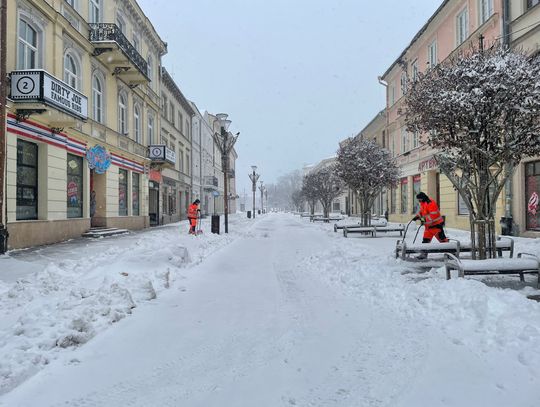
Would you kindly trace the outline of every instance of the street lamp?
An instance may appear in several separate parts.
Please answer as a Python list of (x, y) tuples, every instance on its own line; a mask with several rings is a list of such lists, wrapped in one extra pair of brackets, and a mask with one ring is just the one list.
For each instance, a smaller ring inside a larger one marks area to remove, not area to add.
[(263, 181), (260, 181), (260, 185), (259, 188), (261, 195), (261, 213), (264, 213), (264, 209), (263, 194), (265, 187), (263, 185)]
[(7, 43), (6, 39), (7, 33), (7, 0), (1, 0), (0, 5), (0, 254), (4, 254), (7, 250), (8, 244), (8, 240), (7, 221), (5, 216), (6, 204), (6, 184), (4, 176), (7, 158), (6, 155), (6, 120), (7, 78)]
[(268, 189), (269, 188), (265, 187), (264, 192), (266, 204), (266, 208), (268, 211)]
[(256, 185), (258, 178), (259, 180), (260, 175), (256, 173), (257, 166), (251, 166), (251, 167), (253, 171), (249, 176), (252, 182), (253, 202), (253, 218), (255, 218), (255, 194), (257, 186)]
[(239, 133), (234, 136), (227, 131), (232, 121), (227, 119), (228, 115), (223, 113), (218, 113), (216, 116), (220, 129), (219, 133), (215, 132), (213, 136), (214, 141), (220, 151), (222, 160), (222, 169), (224, 176), (224, 205), (225, 227), (225, 233), (228, 233), (228, 189), (229, 167), (229, 155), (238, 137)]

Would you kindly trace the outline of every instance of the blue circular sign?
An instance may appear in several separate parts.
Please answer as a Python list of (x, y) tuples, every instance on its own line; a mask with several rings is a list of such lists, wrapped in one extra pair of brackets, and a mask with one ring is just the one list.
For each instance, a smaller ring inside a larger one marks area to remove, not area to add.
[(106, 149), (98, 144), (87, 151), (86, 156), (88, 163), (89, 168), (94, 170), (97, 174), (104, 174), (111, 165), (111, 157), (109, 153), (105, 150)]

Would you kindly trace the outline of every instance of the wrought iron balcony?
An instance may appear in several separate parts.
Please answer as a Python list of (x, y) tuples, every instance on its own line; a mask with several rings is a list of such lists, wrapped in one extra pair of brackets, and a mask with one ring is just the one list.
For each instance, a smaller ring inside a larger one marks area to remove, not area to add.
[[(110, 52), (113, 53), (113, 59), (108, 55), (104, 58), (103, 62), (108, 66), (113, 68), (113, 74), (125, 74), (128, 80), (136, 84), (150, 81), (148, 74), (148, 66), (145, 60), (125, 36), (117, 25), (113, 23), (90, 23), (89, 39), (94, 45), (95, 49), (93, 55), (97, 57)], [(132, 68), (134, 68), (139, 72), (137, 74)]]
[(204, 188), (207, 189), (217, 189), (218, 185), (218, 181), (217, 177), (213, 176), (205, 176), (204, 179)]

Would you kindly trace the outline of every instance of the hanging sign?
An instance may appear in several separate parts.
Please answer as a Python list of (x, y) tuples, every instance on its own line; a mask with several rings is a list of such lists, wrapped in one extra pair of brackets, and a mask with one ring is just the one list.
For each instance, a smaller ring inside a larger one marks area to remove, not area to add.
[(87, 158), (89, 168), (94, 170), (98, 174), (104, 174), (111, 165), (111, 157), (109, 153), (105, 149), (105, 148), (99, 145), (97, 145), (87, 150), (86, 158)]

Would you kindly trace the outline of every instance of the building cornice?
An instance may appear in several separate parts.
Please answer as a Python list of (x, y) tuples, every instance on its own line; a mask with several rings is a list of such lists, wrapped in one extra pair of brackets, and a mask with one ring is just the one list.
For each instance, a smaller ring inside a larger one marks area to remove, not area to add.
[(162, 83), (176, 99), (181, 105), (184, 109), (192, 118), (196, 113), (190, 103), (185, 97), (175, 82), (166, 69), (166, 68), (162, 67), (161, 69)]

